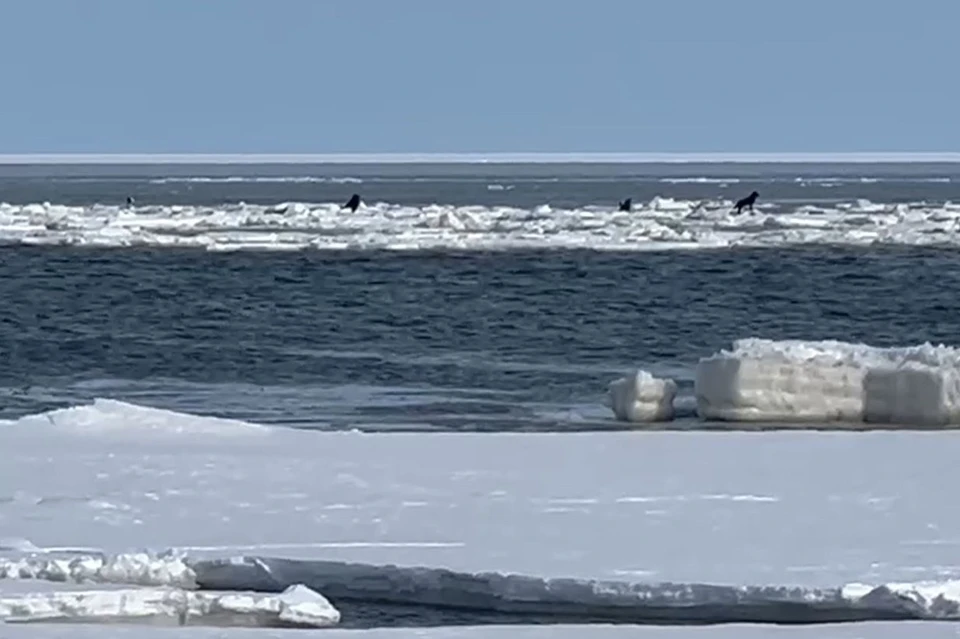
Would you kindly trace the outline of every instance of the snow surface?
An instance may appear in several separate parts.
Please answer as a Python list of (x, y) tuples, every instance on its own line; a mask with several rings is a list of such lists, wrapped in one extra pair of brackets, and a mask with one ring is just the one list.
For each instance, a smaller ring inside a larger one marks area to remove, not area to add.
[[(24, 581), (58, 583), (67, 594), (69, 582), (179, 588), (185, 591), (276, 590), (300, 583), (355, 612), (389, 602), (442, 615), (442, 608), (467, 605), (493, 621), (498, 613), (560, 620), (580, 616), (621, 620), (693, 613), (761, 619), (776, 614), (870, 618), (956, 618), (960, 512), (943, 506), (935, 488), (960, 480), (960, 435), (954, 432), (770, 433), (439, 434), (373, 435), (251, 428), (235, 422), (183, 415), (111, 402), (99, 402), (45, 419), (30, 417), (0, 426), (0, 515), (1, 599), (22, 597)], [(99, 414), (128, 430), (91, 428)]]
[(278, 595), (252, 592), (193, 592), (179, 589), (163, 588), (35, 593), (10, 597), (0, 597), (0, 619), (7, 622), (66, 621), (92, 622), (96, 621), (154, 623), (174, 625), (231, 625), (273, 627), (329, 627), (339, 623), (340, 614), (324, 597), (302, 586), (291, 586)]
[(608, 207), (554, 208), (546, 204), (532, 209), (501, 207), (432, 205), (416, 208), (380, 202), (367, 203), (352, 214), (341, 210), (341, 203), (313, 203), (291, 202), (268, 206), (239, 203), (214, 206), (69, 206), (47, 203), (17, 205), (0, 203), (0, 244), (36, 245), (197, 247), (212, 251), (386, 248), (396, 250), (436, 249), (483, 250), (529, 247), (554, 247), (629, 250), (693, 249), (738, 246), (777, 246), (809, 243), (943, 245), (960, 245), (960, 203), (879, 204), (864, 200), (784, 208), (764, 201), (755, 211), (732, 215), (733, 200), (693, 201), (656, 197), (629, 213)]
[(616, 418), (621, 421), (640, 423), (672, 420), (674, 416), (674, 402), (677, 392), (677, 385), (673, 380), (655, 378), (649, 371), (639, 370), (634, 373), (610, 383), (608, 390), (608, 400)]
[(699, 415), (706, 419), (735, 421), (880, 423), (925, 426), (940, 426), (960, 423), (960, 349), (948, 346), (925, 344), (911, 347), (883, 348), (833, 341), (778, 341), (750, 338), (734, 342), (733, 348), (700, 360), (696, 370), (695, 389)]

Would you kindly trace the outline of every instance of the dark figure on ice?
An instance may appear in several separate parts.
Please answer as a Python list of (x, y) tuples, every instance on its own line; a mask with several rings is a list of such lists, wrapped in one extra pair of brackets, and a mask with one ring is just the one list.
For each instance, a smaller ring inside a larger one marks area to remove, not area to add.
[(356, 212), (359, 207), (361, 203), (361, 199), (359, 194), (353, 194), (350, 198), (340, 209), (348, 209), (352, 212)]
[(754, 204), (759, 196), (758, 192), (753, 191), (750, 195), (737, 201), (735, 205), (736, 213), (738, 214), (742, 213), (742, 208), (748, 208), (752, 213), (754, 206)]
[(623, 201), (619, 203), (619, 211), (624, 212), (630, 212), (632, 209), (632, 198), (628, 198)]

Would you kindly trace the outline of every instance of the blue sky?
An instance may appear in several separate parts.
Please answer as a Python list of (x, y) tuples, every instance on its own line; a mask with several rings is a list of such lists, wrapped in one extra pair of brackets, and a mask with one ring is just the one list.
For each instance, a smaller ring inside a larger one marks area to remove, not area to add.
[(960, 151), (960, 86), (955, 74), (958, 0), (395, 0), (8, 0), (0, 3), (0, 78), (3, 94), (0, 116), (0, 153), (367, 153), (390, 152), (727, 152)]

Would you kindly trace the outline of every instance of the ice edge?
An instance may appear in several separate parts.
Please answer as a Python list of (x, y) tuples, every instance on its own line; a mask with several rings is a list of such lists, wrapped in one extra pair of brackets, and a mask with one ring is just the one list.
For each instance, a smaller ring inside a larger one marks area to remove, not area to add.
[(277, 592), (297, 582), (329, 598), (338, 608), (389, 605), (401, 623), (417, 624), (418, 610), (433, 623), (574, 623), (683, 624), (753, 623), (805, 624), (850, 621), (880, 621), (960, 618), (957, 602), (947, 598), (952, 586), (949, 582), (922, 592), (908, 584), (875, 587), (851, 586), (821, 589), (781, 586), (732, 586), (686, 583), (663, 583), (651, 584), (559, 578), (551, 579), (493, 573), (463, 573), (443, 569), (321, 561), (305, 561), (264, 557), (248, 557), (225, 560), (202, 560), (191, 563), (200, 589), (228, 590), (238, 588)]

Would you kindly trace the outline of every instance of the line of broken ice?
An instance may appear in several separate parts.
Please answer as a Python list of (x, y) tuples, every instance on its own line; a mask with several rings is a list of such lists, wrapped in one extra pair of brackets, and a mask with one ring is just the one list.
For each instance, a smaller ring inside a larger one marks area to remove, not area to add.
[(47, 203), (22, 205), (0, 204), (0, 244), (105, 247), (195, 247), (213, 251), (237, 250), (438, 249), (588, 248), (610, 250), (654, 250), (809, 244), (848, 244), (960, 245), (960, 203), (879, 204), (863, 200), (826, 205), (781, 206), (765, 202), (754, 211), (735, 216), (728, 200), (694, 201), (657, 197), (627, 213), (609, 207), (557, 208), (545, 205), (529, 209), (505, 207), (435, 205), (416, 207), (373, 202), (352, 213), (342, 210), (339, 203), (283, 203), (273, 206), (227, 204), (216, 206), (67, 206)]

